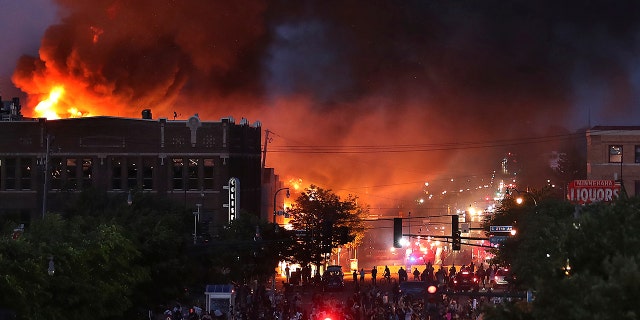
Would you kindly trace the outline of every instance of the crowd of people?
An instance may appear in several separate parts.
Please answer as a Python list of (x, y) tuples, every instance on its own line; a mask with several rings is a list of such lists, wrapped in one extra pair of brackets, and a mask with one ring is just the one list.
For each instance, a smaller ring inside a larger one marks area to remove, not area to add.
[(409, 274), (413, 274), (413, 281), (436, 281), (445, 288), (449, 279), (462, 270), (473, 272), (483, 278), (483, 287), (497, 266), (489, 266), (485, 269), (483, 265), (476, 267), (472, 264), (458, 268), (454, 266), (447, 268), (440, 266), (437, 271), (429, 262), (421, 272), (417, 267), (410, 273), (400, 267), (396, 276), (392, 275), (388, 267), (382, 269), (382, 282), (377, 279), (377, 267), (372, 268), (367, 279), (364, 269), (354, 270), (352, 274), (354, 284), (352, 293), (336, 292), (325, 292), (317, 282), (304, 280), (299, 283), (283, 282), (281, 291), (273, 295), (262, 286), (253, 289), (246, 287), (238, 289), (234, 305), (229, 313), (208, 314), (197, 310), (187, 319), (279, 320), (323, 320), (329, 318), (333, 320), (370, 320), (463, 319), (482, 319), (479, 312), (481, 305), (492, 302), (483, 297), (473, 298), (469, 297), (449, 296), (445, 294), (415, 297), (403, 295), (400, 289), (400, 284), (405, 281), (409, 281)]
[[(362, 285), (361, 290), (354, 292), (351, 298), (344, 300), (338, 295), (329, 294), (328, 296), (316, 294), (313, 300), (312, 308), (307, 317), (302, 312), (302, 317), (297, 319), (323, 320), (328, 317), (335, 320), (405, 320), (428, 319), (481, 319), (478, 310), (480, 305), (487, 302), (483, 299), (479, 300), (471, 300), (461, 304), (457, 298), (442, 296), (434, 300), (426, 300), (422, 297), (413, 297), (401, 294), (397, 289), (397, 282), (393, 279), (390, 287), (382, 285)], [(285, 317), (280, 319), (289, 319)]]

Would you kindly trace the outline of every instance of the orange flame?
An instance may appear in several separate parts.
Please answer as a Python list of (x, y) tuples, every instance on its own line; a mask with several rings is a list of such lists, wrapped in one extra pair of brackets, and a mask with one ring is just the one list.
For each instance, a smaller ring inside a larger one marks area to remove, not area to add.
[(65, 93), (64, 87), (60, 86), (54, 86), (51, 90), (47, 98), (39, 103), (38, 104), (35, 109), (35, 113), (40, 117), (43, 117), (49, 119), (59, 119), (60, 117), (55, 109), (56, 105), (60, 100), (60, 99)]
[(68, 107), (65, 114), (61, 114), (61, 112), (64, 108), (63, 103), (63, 99), (67, 93), (64, 86), (60, 85), (57, 85), (52, 87), (46, 99), (43, 100), (38, 103), (34, 110), (35, 116), (50, 119), (59, 119), (62, 117), (72, 118), (90, 116), (90, 113), (81, 111), (76, 107)]
[(302, 185), (303, 181), (301, 178), (295, 179), (297, 178), (291, 178), (288, 182), (288, 183), (295, 191), (302, 189), (303, 187)]

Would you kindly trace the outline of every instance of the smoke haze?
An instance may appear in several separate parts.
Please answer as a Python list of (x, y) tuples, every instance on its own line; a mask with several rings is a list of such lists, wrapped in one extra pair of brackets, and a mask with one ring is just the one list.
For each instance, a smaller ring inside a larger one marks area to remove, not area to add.
[(196, 0), (178, 1), (56, 0), (62, 13), (61, 22), (46, 29), (38, 56), (22, 56), (13, 75), (13, 83), (28, 95), (24, 113), (29, 116), (54, 85), (65, 85), (69, 98), (62, 103), (84, 115), (139, 116), (142, 109), (151, 108), (155, 117), (186, 119), (197, 112), (202, 119), (215, 120), (229, 115), (261, 121), (264, 128), (273, 132), (266, 163), (287, 179), (294, 178), (336, 190), (354, 193), (381, 207), (396, 204), (420, 191), (425, 181), (460, 179), (481, 183), (487, 182), (504, 153), (517, 146), (542, 152), (553, 150), (554, 145), (526, 144), (526, 138), (551, 135), (589, 125), (591, 117), (607, 124), (638, 120), (640, 2), (622, 1), (611, 7), (606, 1), (575, 2), (539, 1), (337, 1), (263, 1), (255, 0), (229, 1)]

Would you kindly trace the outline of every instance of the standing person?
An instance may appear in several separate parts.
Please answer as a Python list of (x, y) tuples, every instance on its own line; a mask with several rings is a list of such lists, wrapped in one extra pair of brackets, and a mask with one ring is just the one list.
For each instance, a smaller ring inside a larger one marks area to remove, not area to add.
[(457, 271), (456, 266), (455, 268), (455, 264), (451, 264), (453, 265), (449, 268), (449, 277), (452, 278), (454, 277)]
[(357, 292), (361, 291), (360, 290), (360, 285), (358, 281), (358, 270), (354, 268), (352, 273), (355, 290)]
[(493, 266), (490, 265), (487, 270), (488, 281), (489, 285), (492, 285), (492, 281), (494, 281), (495, 272), (496, 270), (495, 266), (491, 267)]
[(360, 283), (363, 284), (364, 284), (365, 276), (365, 272), (363, 268), (361, 268), (360, 271)]
[(393, 300), (394, 304), (397, 304), (400, 297), (400, 290), (399, 283), (394, 280), (393, 287), (392, 285)]
[(289, 265), (286, 265), (285, 272), (287, 283), (289, 283), (290, 279), (290, 270)]
[(418, 269), (416, 268), (415, 267), (413, 273), (414, 277), (414, 281), (415, 281), (419, 280), (420, 276), (420, 273)]
[(482, 288), (485, 288), (485, 278), (486, 276), (485, 271), (482, 264), (481, 263), (476, 272), (478, 279), (480, 279), (480, 283), (482, 286)]
[(427, 265), (426, 263), (426, 267), (427, 273), (428, 275), (433, 273), (434, 271), (433, 265), (432, 265), (431, 261), (428, 261)]
[(174, 320), (183, 320), (182, 307), (179, 303), (173, 308), (173, 312), (172, 317)]
[(383, 271), (383, 276), (386, 280), (387, 278), (387, 283), (390, 283), (391, 281), (391, 275), (390, 270), (387, 265), (386, 267), (385, 265), (384, 273)]
[(407, 273), (406, 272), (401, 266), (398, 271), (399, 281), (399, 283), (403, 283), (401, 282), (405, 281), (405, 277)]
[(374, 285), (376, 284), (377, 268), (378, 267), (374, 266), (373, 267), (371, 271), (372, 283)]
[(441, 286), (445, 284), (445, 280), (446, 276), (445, 270), (442, 268), (441, 268), (435, 273), (435, 277), (439, 286)]

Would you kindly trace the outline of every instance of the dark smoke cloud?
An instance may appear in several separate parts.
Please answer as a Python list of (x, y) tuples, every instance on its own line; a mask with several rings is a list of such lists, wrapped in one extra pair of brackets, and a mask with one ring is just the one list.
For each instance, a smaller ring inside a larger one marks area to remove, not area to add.
[[(156, 116), (171, 117), (175, 109), (184, 117), (196, 113), (209, 118), (231, 115), (261, 119), (264, 126), (281, 135), (273, 142), (283, 145), (392, 145), (426, 143), (457, 143), (521, 138), (549, 133), (557, 127), (574, 128), (587, 125), (588, 113), (612, 125), (619, 119), (638, 121), (638, 91), (640, 2), (622, 0), (614, 4), (604, 1), (423, 1), (419, 0), (323, 1), (221, 1), (203, 0), (171, 1), (57, 0), (68, 14), (60, 24), (49, 27), (43, 39), (40, 57), (23, 57), (14, 75), (17, 85), (27, 91), (31, 80), (52, 70), (85, 83), (89, 93), (101, 96), (117, 96), (119, 115), (138, 115), (141, 108), (152, 107)], [(304, 155), (272, 154), (267, 162), (292, 175), (305, 175), (320, 184), (372, 186), (401, 181), (418, 181), (446, 172), (464, 174), (481, 171), (476, 165), (495, 162), (506, 149), (479, 148), (463, 150), (386, 154), (383, 161), (379, 155), (342, 156), (339, 160), (320, 157), (301, 160)], [(353, 173), (353, 166), (364, 170), (368, 179)]]

